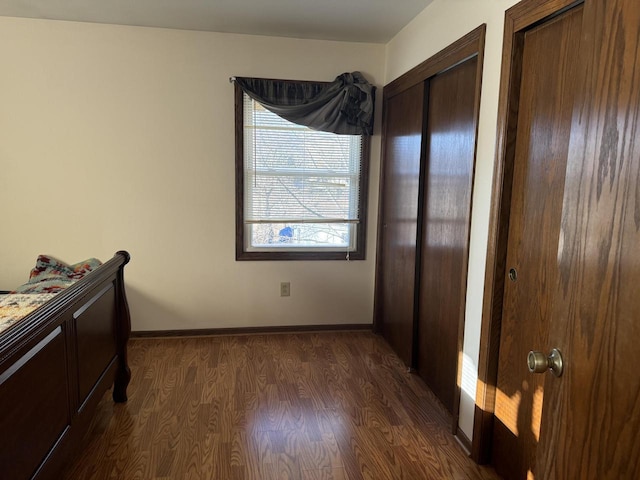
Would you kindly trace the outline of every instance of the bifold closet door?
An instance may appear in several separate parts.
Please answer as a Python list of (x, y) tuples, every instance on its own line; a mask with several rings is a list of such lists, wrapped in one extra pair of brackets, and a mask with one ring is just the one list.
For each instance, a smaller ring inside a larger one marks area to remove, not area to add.
[(472, 187), (474, 168), (476, 128), (476, 83), (479, 60), (475, 57), (432, 78), (428, 82), (429, 101), (425, 134), (426, 150), (424, 165), (424, 192), (421, 209), (422, 227), (420, 246), (418, 324), (418, 373), (452, 414), (456, 409), (458, 364), (464, 320)]
[(413, 351), (414, 309), (419, 179), (422, 149), (424, 104), (424, 83), (420, 83), (387, 99), (385, 103), (384, 126), (384, 158), (382, 179), (384, 191), (381, 200), (382, 225), (381, 223), (379, 258), (376, 285), (376, 309), (377, 321), (383, 335), (407, 366), (411, 366)]

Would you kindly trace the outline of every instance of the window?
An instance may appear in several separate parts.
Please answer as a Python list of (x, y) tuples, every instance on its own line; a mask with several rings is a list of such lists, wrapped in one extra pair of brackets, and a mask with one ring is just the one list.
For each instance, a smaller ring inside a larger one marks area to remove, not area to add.
[(251, 98), (236, 85), (236, 259), (241, 260), (263, 260), (364, 259), (367, 175), (369, 137), (362, 135), (341, 135), (313, 130), (290, 122), (273, 113)]

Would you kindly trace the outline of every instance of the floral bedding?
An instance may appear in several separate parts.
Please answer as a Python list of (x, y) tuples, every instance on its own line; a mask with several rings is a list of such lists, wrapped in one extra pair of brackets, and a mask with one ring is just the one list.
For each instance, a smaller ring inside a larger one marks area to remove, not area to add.
[(24, 317), (56, 295), (55, 293), (41, 293), (39, 294), (9, 294), (4, 296), (0, 301), (0, 333)]
[(28, 282), (19, 287), (8, 295), (0, 296), (0, 333), (36, 309), (57, 294), (80, 279), (87, 274), (101, 265), (100, 261), (94, 258), (70, 265), (65, 263), (50, 256), (39, 255), (35, 266), (30, 273)]

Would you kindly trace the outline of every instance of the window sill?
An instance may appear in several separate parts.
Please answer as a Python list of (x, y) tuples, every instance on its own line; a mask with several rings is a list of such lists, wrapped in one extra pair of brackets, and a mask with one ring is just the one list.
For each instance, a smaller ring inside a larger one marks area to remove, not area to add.
[(363, 252), (349, 252), (347, 258), (347, 252), (331, 251), (333, 252), (304, 252), (306, 251), (294, 252), (290, 251), (284, 252), (248, 252), (242, 251), (236, 253), (236, 261), (286, 261), (293, 260), (304, 261), (327, 260), (364, 260), (365, 256)]

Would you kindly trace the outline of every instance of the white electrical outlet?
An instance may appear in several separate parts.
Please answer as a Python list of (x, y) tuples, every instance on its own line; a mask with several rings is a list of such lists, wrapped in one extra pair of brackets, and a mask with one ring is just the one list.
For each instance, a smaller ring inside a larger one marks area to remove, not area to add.
[(280, 295), (281, 297), (290, 296), (290, 282), (281, 282), (280, 287)]

